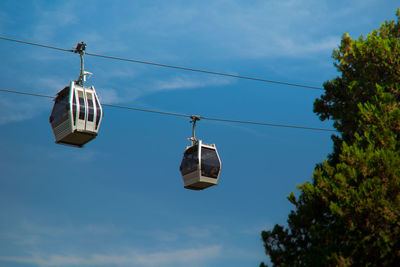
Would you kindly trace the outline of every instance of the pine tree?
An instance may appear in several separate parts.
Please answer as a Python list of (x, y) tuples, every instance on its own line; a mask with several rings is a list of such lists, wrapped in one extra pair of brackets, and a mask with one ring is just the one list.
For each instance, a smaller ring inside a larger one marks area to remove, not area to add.
[(334, 150), (323, 163), (317, 165), (313, 173), (312, 182), (307, 182), (298, 187), (300, 193), (298, 199), (292, 192), (287, 198), (296, 208), (288, 215), (288, 227), (277, 225), (271, 230), (261, 232), (266, 252), (274, 266), (396, 266), (400, 261), (400, 9), (397, 9), (397, 21), (387, 21), (365, 38), (362, 36), (357, 40), (352, 39), (348, 34), (344, 34), (339, 48), (333, 52), (336, 67), (341, 75), (324, 83), (325, 92), (314, 104), (314, 111), (321, 120), (332, 119), (340, 135), (333, 136)]

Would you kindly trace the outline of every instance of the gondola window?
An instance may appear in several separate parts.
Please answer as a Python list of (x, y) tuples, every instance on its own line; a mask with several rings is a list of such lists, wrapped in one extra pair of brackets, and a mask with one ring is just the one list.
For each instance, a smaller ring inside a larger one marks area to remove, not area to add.
[(199, 161), (198, 160), (198, 146), (194, 146), (190, 148), (184, 153), (184, 157), (182, 161), (181, 167), (181, 171), (183, 175), (185, 175), (196, 170), (197, 170)]
[(215, 150), (209, 148), (203, 147), (202, 146), (201, 155), (202, 159), (201, 161), (201, 165), (202, 175), (205, 176), (213, 178), (218, 178), (218, 174), (220, 169), (220, 163)]
[(69, 104), (68, 101), (68, 94), (64, 94), (64, 95), (60, 97), (57, 99), (53, 109), (53, 111), (50, 118), (50, 122), (55, 126), (56, 126), (68, 119)]
[(93, 122), (94, 118), (94, 114), (93, 99), (93, 95), (89, 93), (87, 93), (87, 98), (89, 111), (88, 114), (88, 121), (89, 121)]
[(79, 101), (80, 106), (79, 119), (81, 120), (85, 120), (85, 103), (83, 93), (82, 91), (78, 91)]

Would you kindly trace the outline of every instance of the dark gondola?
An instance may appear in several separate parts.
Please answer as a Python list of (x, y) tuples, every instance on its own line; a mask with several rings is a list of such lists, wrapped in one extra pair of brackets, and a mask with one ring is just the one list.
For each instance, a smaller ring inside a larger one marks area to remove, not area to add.
[(201, 118), (197, 116), (192, 116), (193, 128), (193, 137), (189, 139), (192, 141), (192, 145), (187, 147), (184, 153), (180, 168), (181, 173), (185, 188), (193, 190), (202, 190), (211, 186), (217, 185), (221, 168), (221, 163), (215, 144), (204, 144), (202, 141), (195, 138), (194, 130), (196, 121)]
[(218, 181), (221, 168), (221, 162), (215, 145), (211, 145), (203, 144), (201, 140), (198, 140), (194, 145), (190, 146), (185, 150), (183, 158), (180, 166), (180, 170), (184, 183), (184, 187), (188, 189), (197, 190), (201, 190), (209, 187), (218, 184)]

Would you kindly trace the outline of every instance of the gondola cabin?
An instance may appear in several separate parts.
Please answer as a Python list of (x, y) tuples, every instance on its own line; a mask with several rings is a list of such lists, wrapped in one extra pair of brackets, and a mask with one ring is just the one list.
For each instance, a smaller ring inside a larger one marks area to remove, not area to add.
[(102, 119), (103, 113), (97, 94), (93, 86), (89, 87), (81, 86), (75, 82), (71, 82), (69, 86), (66, 87), (57, 94), (50, 118), (50, 123), (57, 143), (81, 147), (96, 137), (98, 133)]
[(180, 171), (184, 182), (184, 187), (188, 189), (195, 190), (202, 190), (211, 186), (217, 185), (221, 168), (221, 162), (215, 145), (211, 144), (212, 145), (204, 144), (201, 140), (197, 140), (192, 146), (188, 146), (185, 151), (183, 157), (180, 167)]

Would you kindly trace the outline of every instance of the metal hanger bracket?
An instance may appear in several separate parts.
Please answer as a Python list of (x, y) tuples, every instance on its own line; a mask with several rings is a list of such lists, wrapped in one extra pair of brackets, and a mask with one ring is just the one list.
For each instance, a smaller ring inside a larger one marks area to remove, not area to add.
[(189, 122), (193, 124), (192, 133), (192, 137), (188, 139), (192, 142), (192, 145), (196, 144), (198, 141), (195, 136), (195, 132), (196, 122), (200, 120), (201, 118), (201, 116), (196, 115), (192, 115), (190, 116), (191, 120), (191, 121)]
[(81, 61), (81, 69), (80, 74), (76, 83), (82, 86), (86, 81), (86, 75), (91, 75), (93, 74), (89, 72), (84, 70), (84, 56), (87, 45), (83, 41), (80, 43), (78, 43), (74, 51), (74, 53), (79, 53)]

